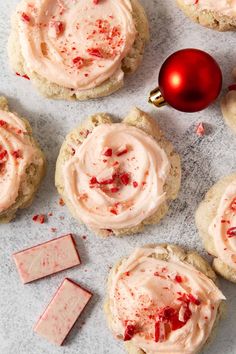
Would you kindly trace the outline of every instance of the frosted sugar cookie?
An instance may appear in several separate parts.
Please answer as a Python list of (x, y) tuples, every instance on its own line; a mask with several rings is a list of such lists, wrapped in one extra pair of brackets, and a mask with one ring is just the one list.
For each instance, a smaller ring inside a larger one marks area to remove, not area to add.
[(145, 224), (157, 224), (167, 212), (170, 201), (176, 199), (180, 186), (181, 172), (179, 155), (173, 151), (173, 147), (164, 137), (154, 120), (145, 113), (135, 107), (121, 123), (112, 123), (110, 116), (103, 114), (98, 114), (91, 117), (80, 127), (70, 132), (63, 144), (58, 158), (56, 170), (56, 184), (58, 191), (75, 218), (80, 220), (96, 233), (103, 236), (114, 234), (119, 235), (136, 233), (142, 230)]
[[(236, 85), (231, 85), (229, 88), (229, 92), (222, 98), (221, 103), (221, 110), (226, 124), (236, 133)], [(235, 69), (234, 72), (235, 74)]]
[(217, 273), (218, 273), (228, 280), (236, 283), (236, 174), (232, 174), (218, 181), (207, 193), (204, 199), (200, 205), (196, 213), (196, 222), (200, 235), (202, 237), (206, 250), (214, 256), (213, 267)]
[(45, 159), (43, 154), (33, 137), (31, 128), (28, 121), (22, 118), (20, 118), (14, 113), (9, 112), (7, 101), (4, 97), (0, 97), (0, 223), (6, 223), (13, 219), (18, 209), (24, 208), (30, 205), (43, 177), (45, 169)]
[(73, 99), (84, 100), (109, 95), (123, 86), (124, 73), (132, 73), (138, 68), (143, 55), (145, 44), (149, 37), (148, 23), (145, 12), (138, 0), (77, 0), (73, 1), (67, 0), (22, 0), (17, 7), (16, 11), (12, 18), (12, 29), (9, 41), (8, 51), (11, 65), (14, 71), (21, 75), (27, 75), (42, 94), (48, 97), (62, 99)]
[(225, 297), (215, 284), (216, 277), (214, 272), (206, 261), (196, 253), (185, 251), (181, 248), (173, 245), (154, 245), (137, 249), (127, 258), (122, 259), (119, 263), (114, 266), (109, 275), (105, 312), (109, 326), (115, 337), (123, 341), (129, 354), (160, 353), (193, 354), (198, 353), (209, 340), (222, 314)]
[(179, 6), (184, 12), (184, 13), (194, 21), (206, 27), (221, 31), (235, 30), (236, 26), (236, 1), (232, 0), (228, 1), (229, 0), (176, 0)]

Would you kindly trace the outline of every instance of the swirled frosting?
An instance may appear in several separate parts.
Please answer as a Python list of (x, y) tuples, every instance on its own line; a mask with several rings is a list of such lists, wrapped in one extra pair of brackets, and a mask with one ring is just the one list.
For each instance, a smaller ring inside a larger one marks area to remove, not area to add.
[(73, 207), (75, 216), (80, 219), (92, 229), (119, 229), (132, 227), (137, 225), (154, 213), (165, 199), (165, 193), (163, 189), (170, 166), (167, 156), (154, 139), (141, 130), (122, 123), (117, 124), (104, 124), (97, 126), (78, 148), (74, 150), (74, 155), (69, 158), (62, 168), (63, 172), (64, 194)]
[(235, 16), (236, 14), (236, 0), (188, 0), (184, 0), (185, 5), (195, 5), (198, 9), (215, 11), (228, 16)]
[(132, 8), (129, 0), (24, 0), (19, 4), (17, 12), (21, 50), (26, 64), (28, 74), (35, 72), (50, 81), (64, 87), (76, 90), (84, 90), (96, 87), (114, 75), (123, 75), (121, 68), (121, 62), (131, 49), (136, 37), (136, 31), (132, 14)]
[(0, 213), (2, 213), (14, 204), (18, 196), (21, 184), (25, 176), (27, 167), (32, 163), (39, 164), (43, 164), (42, 158), (36, 154), (36, 149), (33, 145), (27, 132), (23, 121), (12, 113), (0, 110)]
[(109, 308), (111, 312), (111, 328), (117, 337), (126, 341), (131, 340), (133, 345), (149, 354), (163, 353), (174, 354), (192, 354), (197, 352), (207, 340), (213, 327), (220, 302), (225, 298), (213, 282), (203, 274), (187, 263), (181, 261), (174, 255), (167, 261), (160, 259), (163, 255), (167, 254), (167, 250), (160, 246), (154, 248), (144, 248), (138, 249), (113, 272), (110, 278), (109, 299)]
[(232, 268), (236, 270), (236, 180), (227, 187), (221, 199), (217, 212), (216, 216), (209, 228), (209, 232), (212, 236), (214, 241), (215, 248), (219, 258), (226, 264)]

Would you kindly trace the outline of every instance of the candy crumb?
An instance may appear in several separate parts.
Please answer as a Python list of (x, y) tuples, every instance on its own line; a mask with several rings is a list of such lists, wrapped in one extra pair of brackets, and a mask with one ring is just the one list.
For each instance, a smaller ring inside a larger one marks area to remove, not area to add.
[(201, 122), (197, 125), (196, 130), (196, 134), (201, 137), (205, 135), (205, 128), (203, 123)]

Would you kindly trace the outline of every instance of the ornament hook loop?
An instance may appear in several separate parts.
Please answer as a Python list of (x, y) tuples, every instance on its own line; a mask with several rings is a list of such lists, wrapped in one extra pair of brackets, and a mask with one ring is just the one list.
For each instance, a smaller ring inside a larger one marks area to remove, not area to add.
[(160, 108), (165, 105), (166, 105), (166, 102), (159, 88), (158, 87), (156, 88), (150, 92), (149, 100), (149, 104), (150, 103), (154, 105), (159, 108)]

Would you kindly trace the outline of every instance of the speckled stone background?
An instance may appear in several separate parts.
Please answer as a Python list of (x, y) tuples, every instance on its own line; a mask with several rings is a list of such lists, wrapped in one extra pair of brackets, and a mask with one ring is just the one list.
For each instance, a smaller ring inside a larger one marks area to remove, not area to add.
[[(143, 0), (150, 22), (151, 41), (146, 51), (143, 63), (135, 76), (126, 79), (126, 86), (111, 97), (82, 103), (47, 100), (39, 96), (28, 81), (15, 76), (9, 69), (6, 48), (10, 25), (10, 15), (18, 0), (0, 0), (0, 93), (8, 97), (12, 109), (29, 118), (36, 136), (46, 154), (48, 162), (47, 174), (31, 208), (18, 213), (17, 219), (10, 224), (0, 226), (0, 354), (120, 354), (124, 352), (122, 343), (115, 341), (107, 328), (103, 312), (103, 304), (107, 274), (110, 266), (121, 257), (128, 254), (137, 246), (161, 241), (172, 242), (204, 252), (194, 224), (194, 211), (209, 187), (221, 177), (235, 170), (236, 160), (236, 137), (224, 125), (219, 107), (219, 101), (203, 112), (189, 115), (177, 112), (170, 108), (156, 109), (147, 103), (147, 97), (149, 90), (156, 86), (158, 70), (164, 59), (174, 51), (186, 47), (196, 47), (206, 50), (215, 56), (221, 65), (224, 75), (224, 88), (231, 82), (231, 71), (236, 62), (236, 33), (218, 33), (191, 23), (177, 8), (174, 0)], [(172, 204), (169, 214), (159, 226), (146, 228), (144, 233), (136, 236), (124, 238), (99, 239), (83, 226), (79, 226), (64, 207), (58, 206), (58, 197), (54, 184), (54, 172), (57, 155), (63, 139), (67, 132), (82, 121), (86, 116), (99, 111), (106, 111), (120, 118), (127, 114), (130, 108), (136, 105), (153, 114), (182, 157), (183, 179), (181, 192), (177, 201)], [(34, 334), (32, 328), (59, 285), (65, 276), (70, 277), (92, 291), (94, 295), (92, 300), (76, 324), (62, 348), (55, 347)], [(75, 234), (82, 261), (82, 265), (74, 269), (57, 274), (29, 285), (22, 285), (11, 257), (13, 252), (64, 234), (70, 232)], [(235, 294), (236, 286), (220, 279), (221, 288), (228, 299), (228, 314), (225, 320), (221, 321), (215, 340), (211, 346), (205, 350), (203, 354), (236, 354), (236, 299)], [(53, 212), (53, 216), (43, 225), (33, 224), (32, 219), (33, 214)], [(207, 136), (201, 139), (194, 134), (195, 125), (201, 121), (207, 124)], [(56, 234), (51, 232), (52, 227), (58, 228)]]

